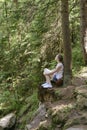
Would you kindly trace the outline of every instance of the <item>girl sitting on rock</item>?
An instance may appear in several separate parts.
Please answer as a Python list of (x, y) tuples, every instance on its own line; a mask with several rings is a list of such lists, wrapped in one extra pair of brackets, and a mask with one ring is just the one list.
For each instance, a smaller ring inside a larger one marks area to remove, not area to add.
[(61, 79), (62, 77), (63, 79), (63, 73), (64, 69), (63, 62), (63, 58), (61, 54), (57, 54), (59, 55), (56, 55), (55, 59), (57, 62), (57, 64), (55, 68), (56, 69), (50, 70), (46, 68), (45, 68), (43, 73), (46, 79), (46, 83), (42, 84), (41, 86), (44, 88), (52, 88), (51, 80), (55, 82)]

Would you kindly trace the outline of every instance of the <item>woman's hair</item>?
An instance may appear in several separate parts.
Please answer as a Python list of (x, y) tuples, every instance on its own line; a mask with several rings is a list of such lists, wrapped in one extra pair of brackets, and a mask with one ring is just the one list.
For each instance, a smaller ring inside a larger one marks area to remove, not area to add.
[(58, 54), (58, 60), (63, 63), (63, 56), (60, 54)]

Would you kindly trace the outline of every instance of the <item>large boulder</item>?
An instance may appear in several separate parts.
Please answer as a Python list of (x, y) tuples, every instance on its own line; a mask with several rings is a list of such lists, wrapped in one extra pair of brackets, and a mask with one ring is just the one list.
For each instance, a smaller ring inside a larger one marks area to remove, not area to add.
[(11, 128), (15, 125), (16, 119), (16, 115), (13, 113), (11, 113), (9, 114), (4, 117), (0, 119), (0, 130), (10, 129)]

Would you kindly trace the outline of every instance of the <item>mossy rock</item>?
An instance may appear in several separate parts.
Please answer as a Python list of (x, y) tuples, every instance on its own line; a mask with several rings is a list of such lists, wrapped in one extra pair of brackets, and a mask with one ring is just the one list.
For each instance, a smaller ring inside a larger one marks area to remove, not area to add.
[(85, 113), (84, 113), (80, 116), (73, 117), (69, 119), (68, 119), (66, 123), (63, 128), (63, 130), (65, 130), (70, 127), (75, 125), (86, 124), (87, 124), (87, 114)]
[(56, 124), (60, 124), (60, 123), (64, 124), (67, 120), (70, 114), (70, 113), (73, 109), (73, 105), (69, 106), (71, 105), (66, 105), (66, 106), (56, 112), (54, 110), (54, 113), (52, 113), (52, 123)]
[(76, 102), (78, 109), (87, 109), (87, 85), (83, 85), (85, 86), (78, 87), (75, 89), (76, 99), (77, 99)]
[(83, 85), (85, 86), (77, 87), (75, 90), (75, 92), (77, 96), (80, 95), (81, 95), (86, 98), (87, 98), (87, 85)]
[(83, 97), (82, 95), (78, 95), (77, 98), (77, 105), (79, 109), (87, 109), (87, 98)]
[(24, 104), (21, 109), (19, 113), (18, 112), (18, 117), (24, 116), (22, 115), (26, 113), (27, 113), (29, 109), (31, 106), (30, 102), (29, 104), (24, 105), (26, 104)]

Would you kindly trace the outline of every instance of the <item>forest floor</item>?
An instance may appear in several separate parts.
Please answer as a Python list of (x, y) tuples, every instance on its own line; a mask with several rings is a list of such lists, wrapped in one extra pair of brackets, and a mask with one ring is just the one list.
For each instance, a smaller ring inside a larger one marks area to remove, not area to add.
[[(86, 88), (83, 87), (87, 85), (87, 67), (84, 67), (79, 73), (74, 76), (72, 81), (72, 85), (65, 87), (54, 88), (57, 93), (57, 95), (59, 98), (58, 100), (51, 102), (45, 102), (45, 103), (40, 105), (36, 113), (36, 114), (30, 124), (26, 125), (26, 129), (29, 130), (61, 130), (63, 129), (64, 126), (64, 130), (68, 127), (73, 124), (73, 125), (77, 123), (73, 121), (76, 120), (74, 119), (78, 120), (78, 123), (76, 124), (82, 124), (87, 123), (87, 115), (86, 113), (84, 117), (85, 109), (83, 107), (84, 105), (84, 103), (82, 104), (83, 106), (79, 106), (80, 102), (81, 103), (77, 97), (74, 96), (78, 96), (80, 99), (81, 94), (87, 96), (87, 86)], [(85, 130), (86, 130), (87, 128), (86, 126), (86, 129), (85, 128), (81, 130)], [(51, 128), (54, 126), (55, 123), (55, 128)], [(80, 100), (84, 98), (82, 96)], [(86, 104), (87, 102), (87, 97), (86, 98)], [(81, 102), (85, 102), (85, 98), (84, 101)], [(80, 107), (82, 107), (81, 109), (80, 111)], [(78, 130), (80, 130), (79, 128)], [(77, 108), (79, 109), (76, 109)], [(63, 124), (63, 127), (62, 126)]]

